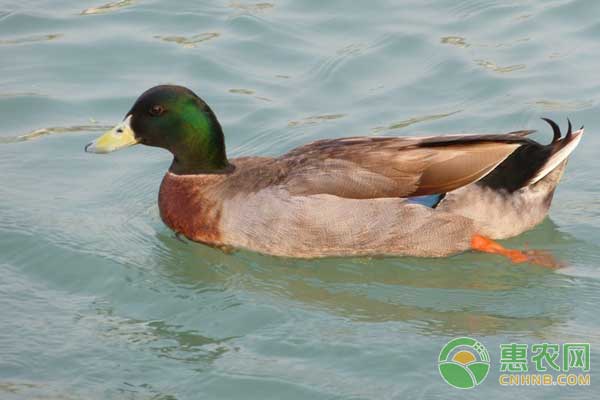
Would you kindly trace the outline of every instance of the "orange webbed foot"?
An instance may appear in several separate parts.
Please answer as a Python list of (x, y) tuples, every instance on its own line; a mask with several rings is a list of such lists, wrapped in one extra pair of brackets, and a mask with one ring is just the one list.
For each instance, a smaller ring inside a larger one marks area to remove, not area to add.
[(556, 269), (565, 265), (557, 261), (551, 253), (538, 250), (530, 250), (522, 251), (515, 249), (507, 249), (500, 244), (482, 235), (474, 235), (471, 240), (471, 248), (476, 251), (484, 252), (488, 253), (501, 255), (506, 257), (514, 263), (528, 263), (552, 269)]

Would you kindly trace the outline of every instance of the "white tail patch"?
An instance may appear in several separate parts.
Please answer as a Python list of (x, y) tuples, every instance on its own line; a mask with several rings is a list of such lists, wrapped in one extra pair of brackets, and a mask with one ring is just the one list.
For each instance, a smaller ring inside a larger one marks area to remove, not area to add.
[[(534, 184), (543, 178), (547, 175), (569, 156), (579, 143), (583, 134), (584, 130), (580, 129), (572, 134), (573, 135), (569, 142), (563, 147), (551, 156), (546, 163), (533, 178), (529, 181), (528, 185)], [(564, 138), (561, 140), (565, 140)]]

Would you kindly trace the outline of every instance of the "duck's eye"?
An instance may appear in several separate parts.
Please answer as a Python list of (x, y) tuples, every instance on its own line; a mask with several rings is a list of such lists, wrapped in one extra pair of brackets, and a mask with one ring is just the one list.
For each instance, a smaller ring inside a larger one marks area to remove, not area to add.
[(159, 105), (153, 105), (150, 109), (149, 111), (150, 115), (155, 116), (159, 116), (163, 114), (165, 110), (163, 106)]

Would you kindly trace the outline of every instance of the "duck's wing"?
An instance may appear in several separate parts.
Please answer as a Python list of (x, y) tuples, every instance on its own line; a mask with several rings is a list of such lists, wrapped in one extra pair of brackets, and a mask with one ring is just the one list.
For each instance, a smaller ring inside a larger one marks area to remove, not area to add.
[(293, 195), (328, 194), (350, 198), (407, 197), (445, 193), (477, 181), (489, 173), (519, 147), (532, 141), (525, 137), (533, 131), (519, 131), (505, 134), (491, 135), (455, 135), (415, 138), (381, 137), (358, 137), (317, 141), (295, 149), (278, 159), (289, 166), (287, 177), (281, 182)]

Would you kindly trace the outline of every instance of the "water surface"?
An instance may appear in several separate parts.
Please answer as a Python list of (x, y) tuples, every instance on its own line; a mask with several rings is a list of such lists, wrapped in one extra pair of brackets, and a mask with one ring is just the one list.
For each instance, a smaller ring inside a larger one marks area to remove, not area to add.
[[(498, 383), (498, 344), (514, 341), (525, 343), (582, 341), (592, 343), (592, 371), (598, 362), (600, 278), (599, 171), (600, 31), (600, 3), (587, 1), (369, 1), (287, 1), (251, 2), (122, 0), (114, 1), (0, 1), (0, 351), (0, 399), (356, 399), (537, 398), (595, 398), (595, 374), (589, 388), (502, 388)], [(122, 118), (140, 92), (161, 82), (189, 86), (209, 103), (223, 124), (230, 156), (279, 154), (310, 140), (355, 135), (419, 135), (540, 129), (535, 138), (548, 143), (552, 135), (539, 116), (586, 125), (587, 134), (572, 158), (555, 199), (550, 218), (530, 232), (506, 242), (512, 246), (548, 249), (568, 265), (558, 272), (528, 265), (513, 265), (494, 256), (468, 253), (441, 260), (405, 258), (366, 258), (311, 261), (286, 260), (244, 252), (228, 254), (204, 246), (177, 241), (160, 220), (156, 203), (158, 186), (171, 158), (165, 151), (140, 146), (106, 156), (84, 154), (83, 145)], [(435, 362), (443, 343), (460, 334), (476, 337), (491, 349), (492, 373), (475, 391), (457, 392), (440, 380)]]

